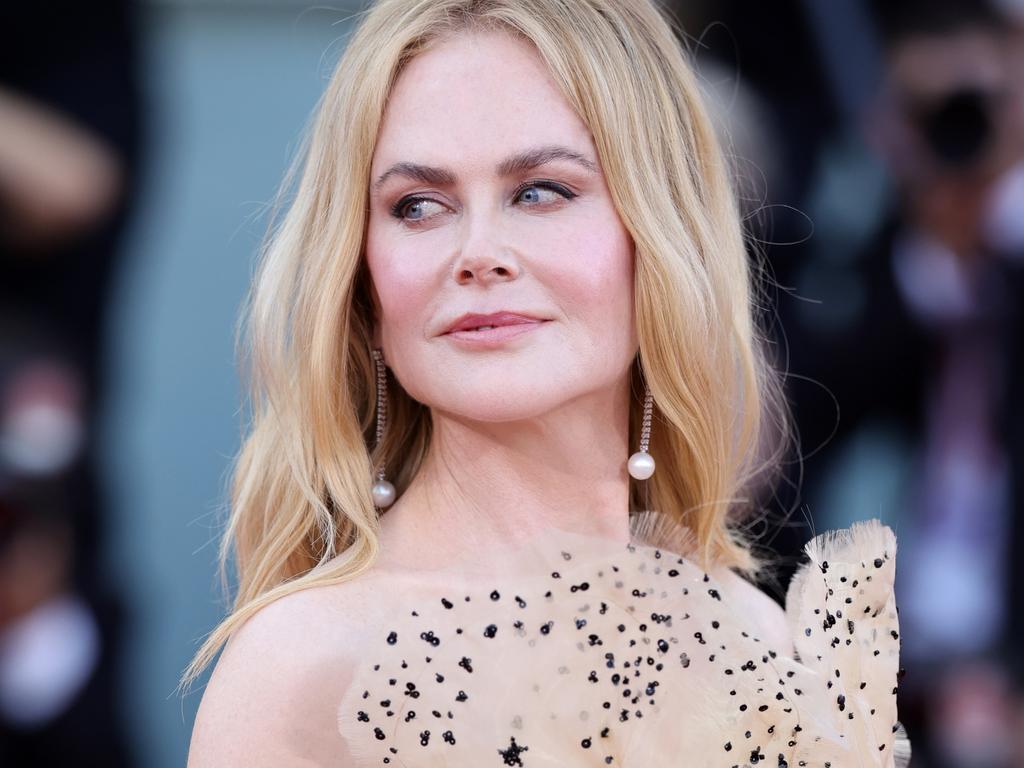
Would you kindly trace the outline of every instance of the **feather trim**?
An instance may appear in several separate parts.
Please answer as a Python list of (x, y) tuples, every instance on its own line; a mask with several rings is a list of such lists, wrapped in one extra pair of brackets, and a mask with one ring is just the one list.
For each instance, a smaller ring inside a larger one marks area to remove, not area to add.
[(892, 530), (877, 519), (855, 522), (848, 528), (824, 532), (807, 543), (804, 550), (809, 560), (796, 571), (787, 591), (786, 610), (799, 661), (818, 673), (839, 710), (836, 724), (843, 737), (857, 745), (855, 755), (882, 755), (882, 762), (857, 762), (858, 765), (904, 766), (909, 762), (910, 744), (897, 719), (896, 693), (899, 674), (899, 626), (894, 594), (896, 538)]
[(910, 764), (912, 753), (911, 743), (905, 728), (902, 723), (897, 722), (897, 727), (893, 749), (895, 760), (895, 768), (908, 768)]

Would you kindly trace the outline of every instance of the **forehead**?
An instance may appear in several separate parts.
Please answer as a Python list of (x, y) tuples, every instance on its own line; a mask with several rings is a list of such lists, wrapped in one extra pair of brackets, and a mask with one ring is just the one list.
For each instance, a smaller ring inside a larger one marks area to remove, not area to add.
[(511, 149), (540, 144), (563, 144), (583, 151), (593, 146), (589, 130), (560, 92), (536, 49), (528, 42), (498, 31), (463, 32), (437, 43), (410, 61), (397, 79), (388, 102), (374, 156), (374, 169), (399, 161), (442, 161), (447, 164), (469, 164), (477, 160), (488, 165)]

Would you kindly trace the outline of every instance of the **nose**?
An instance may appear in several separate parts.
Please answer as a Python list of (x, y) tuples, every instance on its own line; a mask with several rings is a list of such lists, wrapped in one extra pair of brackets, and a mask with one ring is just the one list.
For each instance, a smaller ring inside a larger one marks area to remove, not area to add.
[(457, 283), (464, 284), (474, 282), (486, 284), (517, 279), (520, 271), (517, 259), (507, 246), (501, 245), (495, 235), (495, 226), (478, 221), (473, 224), (453, 265), (453, 276)]

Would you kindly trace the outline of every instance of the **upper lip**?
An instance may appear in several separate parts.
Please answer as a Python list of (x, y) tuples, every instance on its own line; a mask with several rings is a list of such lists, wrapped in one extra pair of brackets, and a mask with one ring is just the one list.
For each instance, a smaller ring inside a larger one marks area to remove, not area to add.
[(495, 313), (487, 314), (467, 313), (455, 319), (449, 326), (444, 333), (451, 333), (456, 331), (471, 330), (483, 326), (503, 326), (544, 321), (544, 319), (524, 312), (500, 311)]

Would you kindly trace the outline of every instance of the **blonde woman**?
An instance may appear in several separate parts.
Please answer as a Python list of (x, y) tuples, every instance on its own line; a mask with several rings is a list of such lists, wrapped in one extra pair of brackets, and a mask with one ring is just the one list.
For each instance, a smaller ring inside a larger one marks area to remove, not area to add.
[(237, 564), (238, 584), (232, 612), (202, 646), (182, 680), (191, 683), (226, 641), (194, 723), (189, 766), (536, 766), (823, 765), (904, 765), (906, 741), (894, 734), (898, 636), (892, 588), (896, 539), (877, 520), (819, 537), (807, 547), (811, 560), (790, 584), (787, 613), (750, 582), (765, 569), (742, 525), (785, 447), (784, 402), (757, 329), (758, 287), (748, 263), (733, 183), (679, 35), (652, 0), (379, 0), (360, 21), (320, 102), (289, 207), (268, 240), (248, 312), (254, 419), (237, 464), (231, 517), (221, 554)]

